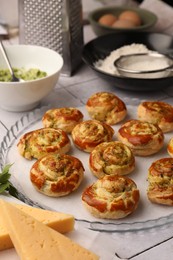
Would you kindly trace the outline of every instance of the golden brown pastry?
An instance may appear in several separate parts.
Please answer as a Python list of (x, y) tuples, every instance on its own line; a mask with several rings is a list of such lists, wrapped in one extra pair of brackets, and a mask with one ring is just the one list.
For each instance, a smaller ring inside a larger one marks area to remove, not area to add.
[(102, 178), (97, 180), (97, 181), (88, 187), (83, 191), (82, 198), (83, 204), (92, 215), (98, 218), (112, 219), (116, 219), (123, 218), (132, 213), (137, 207), (139, 200), (140, 196), (139, 191), (134, 181), (124, 176), (112, 175), (107, 175)]
[(173, 106), (171, 106), (171, 105), (161, 101), (145, 101), (147, 102), (142, 102), (138, 107), (138, 109), (137, 114), (138, 112), (138, 118), (143, 121), (148, 121), (149, 123), (158, 124), (158, 126), (163, 130), (161, 131), (166, 132), (173, 131)]
[(20, 154), (21, 155), (27, 159), (32, 160), (30, 159), (34, 158), (38, 159), (47, 154), (50, 153), (56, 152), (57, 153), (63, 154), (67, 153), (70, 149), (71, 145), (70, 140), (66, 132), (60, 129), (46, 128), (42, 128), (27, 133), (22, 136), (19, 141), (17, 145), (18, 146), (18, 150)]
[(149, 181), (147, 193), (148, 199), (152, 202), (160, 204), (171, 205), (172, 207), (173, 203), (173, 158), (162, 158), (152, 163), (149, 169), (148, 176), (148, 183)]
[(94, 94), (88, 99), (88, 100), (86, 104), (86, 108), (91, 118), (112, 125), (114, 125), (119, 122), (123, 120), (127, 114), (127, 110), (125, 105), (123, 101), (118, 97), (112, 93), (106, 92), (99, 92)]
[(173, 157), (173, 136), (168, 143), (167, 148), (167, 150), (170, 156)]
[(78, 188), (80, 184), (83, 179), (84, 172), (84, 168), (80, 160), (72, 156), (68, 155), (52, 154), (48, 154), (35, 162), (30, 171), (30, 179), (34, 187), (40, 192), (48, 196), (57, 197), (64, 196), (69, 194)]
[(83, 120), (83, 115), (81, 111), (76, 108), (68, 107), (63, 107), (61, 108), (56, 108), (48, 110), (43, 116), (42, 120), (44, 127), (59, 128), (63, 130), (68, 133), (71, 133), (72, 129), (80, 122)]
[(99, 144), (106, 141), (107, 142), (111, 141), (114, 134), (114, 131), (112, 127), (102, 122), (95, 120), (86, 120), (88, 121), (84, 121), (75, 126), (75, 127), (72, 131), (72, 139), (75, 146), (81, 150), (86, 152), (90, 152)]
[(110, 142), (104, 142), (96, 146), (92, 152), (90, 153), (89, 162), (89, 166), (91, 171), (96, 177), (101, 178), (105, 176), (106, 175), (112, 175), (110, 174), (119, 175), (125, 175), (133, 171), (135, 167), (135, 159), (133, 154), (129, 147), (122, 143), (122, 142), (117, 141), (114, 141)]
[(147, 122), (143, 122), (139, 120), (135, 120), (133, 119), (128, 121), (124, 124), (121, 127), (118, 131), (118, 140), (129, 146), (134, 154), (140, 156), (147, 156), (156, 153), (163, 147), (164, 141), (164, 136), (162, 130), (156, 125)]

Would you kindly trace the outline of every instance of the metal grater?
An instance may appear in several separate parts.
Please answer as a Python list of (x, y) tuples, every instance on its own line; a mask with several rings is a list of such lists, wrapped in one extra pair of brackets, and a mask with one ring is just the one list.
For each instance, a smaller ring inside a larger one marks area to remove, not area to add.
[(19, 39), (20, 43), (27, 44), (44, 46), (54, 50), (61, 54), (64, 60), (64, 65), (62, 70), (62, 74), (70, 77), (77, 68), (81, 62), (81, 57), (83, 45), (83, 35), (82, 12), (82, 5), (81, 0), (19, 0)]

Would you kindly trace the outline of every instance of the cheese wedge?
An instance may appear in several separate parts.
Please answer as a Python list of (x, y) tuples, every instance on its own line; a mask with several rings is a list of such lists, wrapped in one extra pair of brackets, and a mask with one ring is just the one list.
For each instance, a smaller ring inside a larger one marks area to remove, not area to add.
[[(21, 204), (17, 204), (13, 203), (11, 204), (35, 218), (39, 221), (52, 228), (61, 233), (71, 232), (74, 228), (74, 218), (72, 215), (68, 214), (51, 211), (41, 209)], [(1, 213), (0, 216), (0, 251), (14, 247), (13, 246), (13, 244), (11, 240), (7, 230), (4, 225), (3, 221), (3, 217)]]
[(1, 209), (1, 213), (3, 217), (4, 222), (12, 240), (15, 248), (21, 260), (49, 260), (47, 259), (56, 260), (96, 260), (100, 258), (93, 253), (79, 245), (74, 242), (60, 233), (50, 228), (29, 215), (17, 208), (11, 204), (5, 201), (1, 200), (0, 203)]

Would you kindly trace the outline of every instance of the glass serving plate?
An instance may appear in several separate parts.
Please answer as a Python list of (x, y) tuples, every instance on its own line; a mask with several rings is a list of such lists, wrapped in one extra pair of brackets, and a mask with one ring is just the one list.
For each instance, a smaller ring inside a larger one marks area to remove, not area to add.
[[(134, 171), (127, 176), (135, 181), (140, 191), (140, 201), (137, 210), (132, 214), (123, 219), (117, 220), (106, 220), (94, 218), (84, 207), (81, 200), (81, 194), (85, 187), (97, 180), (91, 173), (88, 164), (89, 154), (81, 151), (74, 147), (73, 143), (71, 141), (72, 147), (70, 153), (81, 160), (85, 169), (85, 174), (84, 179), (79, 188), (68, 196), (57, 198), (48, 197), (36, 191), (30, 181), (29, 174), (30, 169), (35, 160), (29, 161), (19, 155), (17, 148), (17, 144), (21, 136), (26, 132), (43, 127), (41, 119), (43, 115), (50, 107), (42, 107), (41, 109), (37, 109), (29, 113), (24, 116), (14, 124), (4, 137), (1, 145), (0, 164), (1, 168), (7, 164), (13, 164), (11, 168), (11, 181), (19, 192), (18, 199), (27, 204), (42, 208), (49, 209), (71, 214), (75, 216), (76, 221), (84, 227), (92, 230), (110, 232), (119, 232), (143, 230), (161, 226), (173, 222), (173, 207), (155, 204), (152, 203), (148, 200), (146, 192), (148, 183), (147, 182), (147, 177), (148, 169), (152, 162), (163, 157), (169, 157), (167, 151), (167, 144), (171, 137), (171, 133), (165, 133), (165, 145), (161, 151), (154, 155), (146, 157), (136, 157), (136, 166)], [(137, 106), (135, 105), (127, 105), (128, 114), (125, 120), (132, 118), (136, 118)], [(84, 107), (79, 107), (80, 111), (84, 114), (84, 119), (89, 119), (88, 115)], [(115, 141), (116, 137), (117, 131), (122, 123), (112, 127), (115, 129)]]

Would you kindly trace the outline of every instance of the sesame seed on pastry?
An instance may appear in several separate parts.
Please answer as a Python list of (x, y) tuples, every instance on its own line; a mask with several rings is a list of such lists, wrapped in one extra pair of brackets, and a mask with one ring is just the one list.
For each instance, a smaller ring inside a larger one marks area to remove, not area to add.
[(148, 121), (149, 123), (158, 124), (158, 125), (162, 130), (164, 132), (168, 132), (173, 131), (173, 106), (170, 105), (170, 104), (160, 101), (145, 101), (147, 102), (142, 102), (138, 107), (137, 111), (138, 115), (138, 118), (143, 121)]
[(81, 111), (75, 108), (69, 107), (63, 107), (61, 108), (56, 108), (48, 110), (43, 116), (42, 120), (44, 127), (59, 128), (63, 130), (68, 133), (71, 133), (72, 129), (80, 122), (83, 120), (83, 115)]
[(170, 156), (173, 157), (173, 136), (169, 141), (167, 146), (167, 150)]
[(106, 92), (99, 92), (94, 94), (88, 99), (88, 100), (86, 104), (86, 108), (91, 118), (97, 120), (104, 122), (111, 125), (114, 125), (119, 122), (123, 120), (127, 114), (127, 110), (125, 105), (123, 101), (118, 97), (112, 93)]
[(80, 184), (83, 179), (84, 172), (84, 168), (80, 160), (72, 156), (68, 155), (52, 154), (48, 154), (35, 162), (30, 171), (30, 179), (34, 187), (40, 192), (48, 196), (57, 197), (64, 196), (69, 194), (78, 188)]
[(156, 125), (150, 123), (132, 119), (123, 124), (118, 131), (118, 140), (129, 146), (134, 154), (140, 156), (147, 156), (156, 153), (163, 147), (164, 141), (164, 136), (162, 130)]
[(123, 218), (135, 211), (136, 207), (137, 208), (140, 196), (139, 191), (134, 181), (124, 176), (112, 175), (107, 175), (100, 179), (99, 179), (94, 183), (88, 187), (83, 191), (82, 197), (82, 201), (87, 210), (95, 217), (99, 218), (112, 219), (118, 219)]
[(111, 142), (104, 142), (96, 146), (92, 152), (90, 153), (89, 162), (89, 166), (91, 171), (96, 177), (101, 178), (107, 175), (115, 174), (120, 175), (124, 175), (128, 174), (134, 170), (135, 166), (135, 159), (133, 154), (129, 147), (122, 143), (122, 142), (117, 141), (113, 141)]
[(151, 202), (160, 204), (169, 205), (173, 206), (173, 158), (162, 158), (152, 163), (149, 169), (148, 174), (148, 183), (149, 181), (147, 193), (148, 198)]
[(72, 131), (72, 139), (75, 146), (81, 150), (86, 152), (90, 152), (99, 144), (106, 141), (107, 142), (111, 141), (114, 134), (114, 131), (112, 127), (102, 122), (95, 120), (86, 120), (76, 125)]
[(46, 128), (42, 128), (27, 133), (22, 136), (17, 144), (19, 153), (24, 157), (30, 161), (33, 157), (34, 158), (38, 159), (45, 155), (49, 153), (53, 153), (54, 152), (62, 154), (67, 153), (70, 149), (71, 145), (70, 140), (66, 132), (60, 129)]

